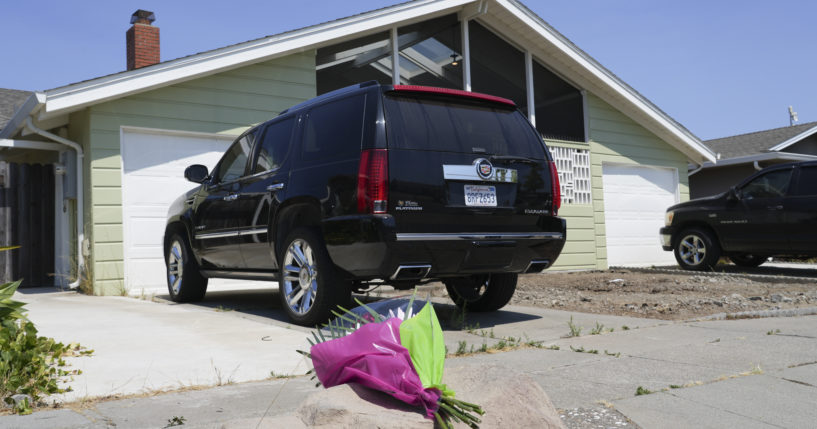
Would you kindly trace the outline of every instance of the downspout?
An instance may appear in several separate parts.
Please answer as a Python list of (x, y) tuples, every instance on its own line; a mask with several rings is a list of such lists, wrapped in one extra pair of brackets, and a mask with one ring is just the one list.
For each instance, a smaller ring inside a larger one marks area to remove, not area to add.
[(753, 165), (756, 171), (759, 171), (763, 169), (764, 168), (760, 166), (758, 161), (754, 161)]
[(693, 175), (697, 173), (703, 169), (704, 167), (703, 163), (699, 163), (697, 168), (692, 171), (688, 173), (688, 177)]
[(84, 154), (82, 148), (79, 144), (44, 130), (35, 126), (30, 116), (26, 118), (24, 126), (30, 131), (53, 141), (67, 146), (73, 149), (76, 153), (77, 177), (76, 176), (77, 196), (77, 215), (76, 220), (77, 242), (77, 276), (76, 280), (68, 285), (70, 289), (75, 289), (79, 287), (84, 259), (82, 249), (82, 244), (84, 240), (83, 213), (83, 164)]

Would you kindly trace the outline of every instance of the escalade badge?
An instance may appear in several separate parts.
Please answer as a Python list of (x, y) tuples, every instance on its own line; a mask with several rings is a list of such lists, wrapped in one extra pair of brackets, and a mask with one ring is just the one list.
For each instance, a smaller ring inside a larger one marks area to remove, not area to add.
[(491, 163), (487, 160), (483, 158), (480, 158), (476, 160), (475, 159), (474, 163), (476, 167), (477, 173), (481, 178), (486, 180), (491, 178), (493, 171), (493, 167)]

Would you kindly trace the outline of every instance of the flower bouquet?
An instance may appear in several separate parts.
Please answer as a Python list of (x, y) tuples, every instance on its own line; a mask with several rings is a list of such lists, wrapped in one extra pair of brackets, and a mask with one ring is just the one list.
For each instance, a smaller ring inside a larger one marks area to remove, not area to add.
[(373, 305), (377, 310), (357, 301), (360, 306), (352, 310), (341, 309), (344, 313), (334, 312), (336, 318), (328, 323), (323, 330), (314, 331), (309, 339), (311, 347), (309, 352), (298, 351), (312, 360), (314, 375), (325, 388), (348, 383), (355, 383), (384, 392), (401, 401), (424, 409), (426, 418), (434, 420), (443, 428), (452, 428), (452, 421), (461, 422), (476, 429), (484, 412), (479, 406), (456, 399), (454, 392), (449, 390), (441, 383), (446, 352), (441, 328), (432, 305), (428, 301), (416, 312), (417, 303), (412, 295), (410, 300), (398, 299), (378, 302)]

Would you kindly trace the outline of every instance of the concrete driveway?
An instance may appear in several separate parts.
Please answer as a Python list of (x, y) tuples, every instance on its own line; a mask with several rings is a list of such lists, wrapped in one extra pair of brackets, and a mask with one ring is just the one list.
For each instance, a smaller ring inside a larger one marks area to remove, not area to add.
[[(508, 337), (542, 343), (537, 347), (448, 358), (447, 368), (463, 366), (478, 370), (482, 365), (499, 364), (522, 370), (541, 385), (557, 408), (605, 413), (613, 407), (637, 425), (644, 428), (691, 427), (813, 427), (817, 413), (817, 315), (734, 320), (674, 322), (510, 306), (496, 313), (466, 315), (463, 330), (450, 327), (456, 316), (453, 306), (440, 302), (435, 306), (446, 328), (446, 342), (450, 352), (489, 347)], [(29, 416), (0, 416), (1, 427), (163, 427), (172, 417), (185, 416), (185, 427), (277, 427), (291, 417), (292, 410), (315, 389), (308, 377), (278, 378), (283, 375), (303, 375), (308, 365), (295, 350), (306, 348), (307, 329), (289, 325), (277, 308), (274, 288), (210, 293), (203, 303), (182, 305), (123, 297), (92, 297), (69, 292), (26, 290), (15, 297), (28, 303), (29, 315), (43, 334), (64, 342), (78, 342), (95, 351), (93, 356), (69, 359), (72, 365), (84, 371), (70, 383), (75, 391), (55, 399), (74, 402), (69, 408), (41, 411)], [(136, 395), (130, 398), (79, 406), (84, 400), (113, 395)], [(582, 336), (567, 339), (571, 317), (575, 326), (582, 327)], [(149, 392), (176, 389), (180, 392), (158, 395)], [(569, 427), (594, 427), (577, 422), (567, 422)], [(636, 396), (638, 388), (655, 393)], [(222, 385), (202, 390), (192, 387)], [(595, 329), (603, 333), (589, 335)]]

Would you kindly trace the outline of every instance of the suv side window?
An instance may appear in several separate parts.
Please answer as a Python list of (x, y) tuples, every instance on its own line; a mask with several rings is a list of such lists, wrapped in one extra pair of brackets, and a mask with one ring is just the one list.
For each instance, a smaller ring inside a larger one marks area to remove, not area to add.
[(804, 196), (817, 195), (817, 166), (800, 167), (798, 184), (791, 194), (798, 196)]
[(220, 161), (216, 177), (216, 183), (230, 182), (244, 176), (247, 162), (258, 130), (254, 129), (238, 138), (228, 150)]
[(303, 147), (302, 151), (305, 164), (311, 164), (317, 161), (340, 158), (344, 158), (343, 154), (350, 154), (359, 152), (363, 136), (364, 120), (364, 114), (366, 99), (365, 93), (333, 101), (313, 108), (308, 114), (304, 131)]
[(270, 124), (266, 129), (258, 151), (258, 154), (253, 173), (254, 174), (276, 169), (280, 167), (289, 150), (291, 138), (295, 122), (295, 117), (292, 117)]
[(792, 172), (791, 168), (771, 172), (757, 177), (742, 187), (741, 192), (742, 197), (746, 199), (765, 198), (774, 198), (786, 196), (785, 195), (788, 188)]

